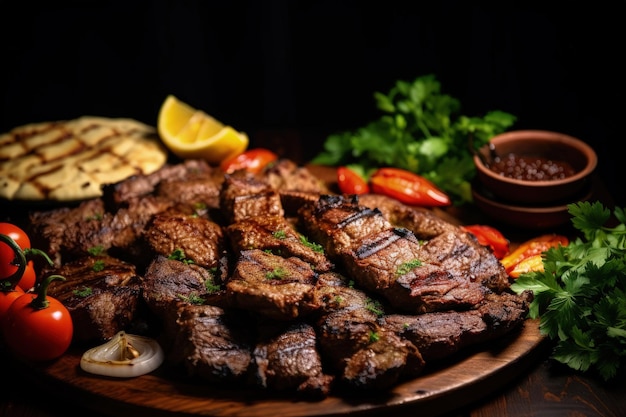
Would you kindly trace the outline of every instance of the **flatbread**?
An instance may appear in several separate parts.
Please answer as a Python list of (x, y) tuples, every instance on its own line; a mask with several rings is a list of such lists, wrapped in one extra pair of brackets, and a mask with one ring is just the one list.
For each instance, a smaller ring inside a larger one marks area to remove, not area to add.
[(132, 119), (84, 116), (74, 120), (35, 123), (17, 127), (9, 132), (0, 135), (0, 197), (10, 200), (39, 200), (74, 201), (102, 196), (102, 186), (118, 182), (134, 175), (149, 174), (161, 168), (167, 162), (167, 152), (159, 140), (155, 128)]

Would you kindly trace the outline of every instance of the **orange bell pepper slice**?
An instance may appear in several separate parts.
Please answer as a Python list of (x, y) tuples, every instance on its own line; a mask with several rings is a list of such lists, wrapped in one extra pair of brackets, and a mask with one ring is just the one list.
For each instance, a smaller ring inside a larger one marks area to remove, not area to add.
[[(529, 270), (525, 271), (528, 272), (539, 269), (528, 269), (538, 267), (537, 262), (541, 260), (541, 270), (543, 270), (543, 266), (541, 257), (542, 253), (553, 247), (566, 246), (569, 244), (569, 239), (565, 236), (557, 234), (545, 234), (529, 240), (521, 244), (512, 252), (500, 260), (501, 263), (505, 268), (510, 277), (513, 270), (519, 276), (520, 271), (525, 268)], [(535, 259), (522, 264), (521, 263), (525, 260), (532, 257)]]

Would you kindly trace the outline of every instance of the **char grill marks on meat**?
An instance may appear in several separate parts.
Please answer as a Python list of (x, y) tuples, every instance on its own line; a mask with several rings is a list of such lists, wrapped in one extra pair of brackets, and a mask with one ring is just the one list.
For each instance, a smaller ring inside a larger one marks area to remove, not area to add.
[(226, 283), (225, 291), (230, 305), (259, 313), (266, 317), (282, 321), (292, 320), (308, 315), (318, 307), (314, 302), (314, 292), (317, 276), (309, 264), (296, 257), (285, 258), (256, 249), (241, 252), (234, 268), (233, 273)]
[(451, 356), (465, 347), (493, 340), (506, 334), (519, 327), (527, 315), (533, 292), (527, 291), (518, 296), (509, 293), (495, 294), (488, 294), (482, 302), (473, 309), (465, 311), (445, 311), (416, 315), (390, 314), (381, 318), (381, 325), (413, 343), (419, 350), (426, 361), (436, 360)]
[(319, 336), (320, 349), (338, 372), (341, 383), (348, 387), (362, 389), (387, 389), (404, 377), (419, 375), (423, 370), (425, 363), (419, 351), (411, 341), (399, 337), (395, 332), (380, 325), (377, 320), (384, 314), (382, 303), (360, 290), (348, 285), (348, 279), (337, 273), (333, 272), (320, 275), (317, 294), (321, 308), (316, 320), (316, 326)]
[(134, 265), (109, 256), (87, 256), (44, 271), (45, 275), (57, 274), (63, 276), (65, 280), (53, 280), (48, 287), (47, 294), (59, 300), (66, 306), (72, 317), (74, 328), (74, 342), (85, 343), (106, 341), (122, 330), (128, 331), (132, 329), (139, 331), (140, 326), (146, 319), (145, 310), (141, 296), (141, 278), (137, 273)]
[(292, 223), (282, 216), (262, 216), (243, 219), (226, 227), (225, 231), (233, 252), (238, 253), (245, 250), (260, 249), (285, 257), (295, 256), (306, 262), (310, 263), (315, 271), (322, 272), (331, 270), (334, 266), (320, 249), (295, 229)]
[(259, 336), (253, 352), (255, 366), (253, 376), (255, 383), (266, 389), (281, 391), (293, 391), (309, 398), (324, 398), (329, 394), (334, 377), (325, 373), (322, 358), (317, 347), (317, 335), (314, 328), (306, 322), (298, 322), (280, 323), (272, 321), (259, 324)]
[(214, 268), (218, 266), (220, 257), (225, 256), (225, 245), (222, 227), (213, 221), (206, 218), (171, 210), (154, 215), (144, 231), (143, 236), (148, 245), (156, 255), (171, 256), (175, 254), (204, 268)]
[(491, 253), (459, 228), (443, 227), (440, 234), (425, 241), (419, 240), (411, 230), (394, 226), (385, 219), (381, 211), (360, 205), (357, 196), (322, 196), (316, 203), (303, 206), (300, 211), (302, 222), (306, 229), (355, 280), (367, 290), (383, 295), (394, 307), (409, 313), (421, 313), (452, 309), (469, 309), (482, 301), (486, 293), (493, 291), (499, 292), (508, 288), (508, 277), (504, 269)]
[(234, 383), (245, 382), (248, 377), (253, 360), (252, 351), (253, 336), (250, 332), (250, 323), (251, 319), (240, 311), (224, 309), (218, 306), (204, 305), (182, 304), (176, 311), (177, 317), (170, 327), (175, 327), (176, 331), (172, 336), (172, 345), (176, 348), (168, 350), (168, 361), (171, 366), (182, 366), (188, 376), (198, 377), (209, 382), (220, 383)]
[(226, 175), (220, 193), (220, 207), (227, 225), (241, 220), (259, 216), (284, 216), (284, 212), (278, 192), (264, 181), (257, 177), (242, 173), (236, 174)]

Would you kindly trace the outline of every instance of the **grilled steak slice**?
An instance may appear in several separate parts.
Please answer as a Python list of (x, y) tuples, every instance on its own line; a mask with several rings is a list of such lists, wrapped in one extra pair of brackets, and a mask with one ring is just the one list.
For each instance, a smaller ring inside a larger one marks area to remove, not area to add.
[(360, 240), (371, 234), (376, 233), (392, 228), (391, 224), (386, 221), (379, 210), (358, 206), (358, 199), (355, 195), (352, 199), (347, 199), (341, 196), (323, 195), (313, 204), (308, 204), (299, 209), (299, 216), (303, 227), (312, 240), (320, 243), (331, 258), (337, 258), (352, 250), (355, 242)]
[(245, 250), (254, 249), (268, 250), (277, 255), (284, 257), (295, 256), (311, 264), (315, 271), (320, 272), (328, 271), (334, 267), (328, 259), (319, 245), (313, 245), (294, 228), (292, 224), (283, 217), (273, 216), (264, 216), (241, 220), (226, 227), (225, 231), (234, 254)]
[(305, 206), (300, 210), (301, 220), (307, 232), (323, 244), (336, 262), (344, 267), (347, 273), (364, 289), (383, 295), (394, 307), (409, 313), (421, 313), (453, 309), (468, 309), (482, 301), (486, 292), (493, 291), (500, 292), (509, 287), (508, 277), (504, 269), (490, 251), (458, 227), (442, 228), (443, 232), (426, 241), (419, 241), (413, 232), (404, 228), (393, 227), (383, 216), (381, 211), (359, 205), (357, 197), (331, 196), (322, 196), (317, 203)]
[(381, 324), (386, 328), (391, 330), (403, 338), (411, 341), (420, 351), (426, 361), (436, 360), (453, 355), (465, 347), (492, 340), (501, 336), (520, 326), (528, 314), (529, 304), (532, 300), (532, 292), (526, 292), (519, 295), (507, 293), (487, 295), (484, 301), (474, 309), (466, 311), (444, 311), (418, 315), (410, 315), (392, 314), (381, 318)]
[(189, 304), (194, 301), (201, 301), (213, 291), (216, 285), (214, 275), (208, 270), (198, 265), (185, 263), (178, 260), (170, 259), (158, 254), (148, 267), (144, 275), (142, 283), (143, 297), (152, 311), (159, 317), (167, 317), (181, 303)]
[(316, 194), (328, 194), (329, 190), (323, 182), (309, 171), (306, 167), (297, 165), (293, 160), (282, 158), (262, 172), (266, 182), (273, 188), (280, 192), (285, 191), (295, 191)]
[(282, 321), (291, 320), (305, 316), (316, 310), (319, 306), (314, 303), (315, 299), (314, 293), (317, 276), (309, 264), (295, 257), (285, 258), (256, 249), (241, 252), (240, 256), (236, 263), (232, 276), (226, 283), (226, 296), (229, 300), (229, 304), (235, 307), (255, 312), (267, 317)]
[(172, 203), (166, 200), (151, 196), (128, 200), (128, 207), (123, 208), (114, 213), (106, 212), (103, 201), (99, 199), (88, 200), (75, 207), (54, 209), (49, 211), (33, 212), (30, 216), (30, 223), (33, 236), (37, 236), (37, 247), (47, 253), (57, 266), (63, 262), (88, 255), (93, 248), (98, 248), (104, 251), (112, 250), (128, 261), (141, 247), (140, 242), (141, 233), (152, 216), (169, 208)]
[(226, 175), (220, 191), (220, 206), (224, 219), (228, 224), (252, 217), (273, 216), (283, 216), (284, 212), (279, 195), (269, 184), (252, 175), (238, 174)]
[(175, 326), (178, 330), (174, 336), (173, 349), (168, 350), (167, 357), (170, 365), (182, 365), (188, 376), (198, 377), (211, 382), (228, 383), (246, 381), (252, 361), (252, 335), (250, 331), (250, 318), (240, 312), (209, 305), (182, 305), (177, 311), (178, 316), (174, 324), (165, 324), (171, 328)]
[(322, 359), (317, 349), (317, 339), (315, 331), (311, 325), (301, 322), (277, 326), (275, 322), (266, 326), (260, 325), (260, 336), (253, 352), (255, 365), (255, 378), (262, 388), (280, 391), (292, 391), (310, 398), (324, 398), (329, 394), (333, 377), (324, 373)]
[(140, 285), (141, 279), (136, 273), (134, 265), (108, 256), (88, 256), (66, 263), (60, 267), (45, 271), (45, 275), (58, 274), (65, 277), (65, 281), (55, 280), (50, 283), (47, 294), (61, 301), (68, 309), (72, 318), (74, 329), (73, 341), (77, 343), (90, 342), (98, 342), (108, 340), (120, 331), (141, 327), (139, 323), (145, 323), (145, 311), (142, 302)]
[(348, 387), (363, 389), (386, 389), (399, 381), (404, 376), (416, 376), (423, 370), (425, 363), (418, 349), (411, 342), (402, 339), (393, 332), (379, 325), (378, 318), (383, 312), (380, 304), (361, 291), (343, 284), (335, 273), (321, 275), (319, 295), (325, 302), (325, 310), (317, 321), (316, 327), (320, 336), (319, 341), (321, 351), (337, 371), (341, 382)]
[(143, 234), (144, 239), (155, 254), (169, 256), (178, 251), (180, 256), (204, 268), (216, 268), (225, 248), (225, 244), (222, 229), (217, 223), (202, 217), (192, 216), (171, 210), (155, 215), (148, 224)]
[(131, 199), (148, 195), (153, 194), (157, 186), (160, 182), (165, 180), (172, 181), (178, 179), (183, 179), (193, 174), (196, 175), (213, 172), (213, 168), (204, 160), (186, 160), (181, 163), (171, 165), (166, 165), (149, 175), (134, 176), (118, 183), (105, 185), (103, 188), (103, 198), (107, 205), (110, 211), (114, 211)]
[(219, 195), (224, 177), (221, 171), (217, 169), (204, 169), (191, 172), (186, 176), (181, 178), (169, 178), (165, 179), (158, 184), (156, 188), (155, 194), (163, 197), (177, 203), (187, 205), (197, 210), (203, 208), (207, 208), (215, 211), (219, 211)]
[(442, 219), (429, 210), (424, 208), (409, 206), (401, 203), (393, 198), (378, 194), (366, 194), (358, 196), (359, 204), (373, 209), (375, 208), (381, 211), (384, 217), (394, 226), (411, 230), (419, 239), (431, 239), (447, 231), (455, 230), (456, 226)]

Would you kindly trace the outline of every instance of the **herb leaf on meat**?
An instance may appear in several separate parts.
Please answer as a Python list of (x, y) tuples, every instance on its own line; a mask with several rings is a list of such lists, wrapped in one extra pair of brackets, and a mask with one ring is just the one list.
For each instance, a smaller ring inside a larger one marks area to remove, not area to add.
[(568, 205), (574, 227), (582, 232), (582, 238), (578, 238), (568, 245), (550, 249), (543, 253), (544, 270), (523, 274), (511, 285), (514, 291), (532, 290), (535, 296), (531, 304), (529, 314), (531, 318), (540, 318), (540, 331), (557, 342), (552, 357), (557, 361), (579, 371), (595, 370), (603, 379), (608, 380), (616, 376), (626, 357), (626, 209), (617, 207), (612, 211), (618, 225), (608, 226), (612, 213), (600, 203), (580, 202)]

